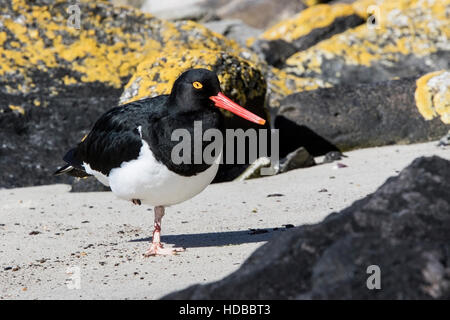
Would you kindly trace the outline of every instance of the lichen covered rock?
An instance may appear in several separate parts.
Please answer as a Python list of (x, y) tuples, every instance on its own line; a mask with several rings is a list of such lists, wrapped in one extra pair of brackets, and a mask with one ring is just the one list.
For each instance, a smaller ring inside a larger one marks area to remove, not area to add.
[[(352, 149), (388, 145), (395, 143), (416, 143), (439, 139), (448, 131), (449, 127), (437, 118), (432, 120), (423, 117), (423, 112), (419, 112), (422, 107), (417, 102), (417, 90), (424, 90), (416, 79), (402, 79), (382, 82), (353, 85), (341, 85), (310, 91), (300, 92), (289, 96), (282, 100), (275, 123), (280, 116), (301, 126), (306, 126), (317, 134), (344, 151)], [(421, 103), (428, 102), (428, 98), (420, 98)], [(425, 111), (432, 113), (433, 109)], [(280, 131), (285, 129), (280, 127)]]
[[(0, 78), (4, 84), (0, 89), (4, 93), (16, 95), (35, 95), (56, 96), (64, 88), (85, 86), (90, 83), (99, 82), (114, 88), (122, 88), (134, 73), (137, 66), (149, 52), (154, 52), (163, 48), (176, 50), (180, 48), (194, 49), (198, 48), (228, 51), (251, 57), (235, 43), (193, 22), (170, 23), (128, 7), (115, 7), (105, 2), (90, 2), (85, 0), (76, 4), (81, 14), (78, 27), (72, 17), (77, 11), (68, 11), (71, 5), (68, 1), (59, 0), (52, 2), (41, 0), (31, 3), (24, 0), (14, 0), (11, 2), (5, 1), (0, 10), (2, 21), (0, 28), (0, 46), (2, 50), (0, 57)], [(48, 104), (38, 98), (32, 104), (39, 106)], [(44, 86), (42, 77), (46, 77)]]
[(273, 68), (269, 68), (266, 73), (268, 92), (268, 104), (273, 108), (279, 107), (281, 100), (291, 94), (298, 92), (318, 89), (319, 88), (325, 88), (333, 85), (319, 78), (305, 77), (300, 77), (287, 73), (281, 69)]
[(361, 24), (365, 21), (350, 4), (335, 4), (333, 5), (321, 4), (304, 9), (294, 17), (283, 21), (265, 31), (258, 40), (251, 44), (252, 49), (259, 53), (268, 63), (277, 67), (281, 67), (287, 58), (296, 52), (304, 50), (334, 35)]
[(429, 72), (448, 68), (448, 61), (450, 61), (450, 19), (448, 19), (448, 9), (450, 5), (450, 0), (435, 1), (413, 0), (370, 1), (364, 0), (354, 3), (355, 10), (361, 14), (376, 3), (379, 14), (375, 15), (378, 20), (375, 25), (365, 24), (336, 35), (290, 57), (287, 61), (285, 71), (302, 77), (315, 77), (334, 84), (345, 83), (376, 82), (396, 78), (417, 76)]
[(271, 0), (260, 0), (256, 1), (240, 0), (236, 0), (232, 1), (223, 1), (223, 5), (217, 8), (216, 14), (223, 19), (241, 19), (249, 25), (258, 28), (265, 28), (285, 18), (293, 15), (307, 7), (304, 0), (279, 0), (275, 1)]
[(450, 124), (450, 71), (445, 70), (429, 73), (418, 79), (416, 83), (417, 87), (415, 94), (416, 105), (417, 105), (419, 111), (425, 119), (430, 120), (439, 116), (442, 121), (447, 124)]

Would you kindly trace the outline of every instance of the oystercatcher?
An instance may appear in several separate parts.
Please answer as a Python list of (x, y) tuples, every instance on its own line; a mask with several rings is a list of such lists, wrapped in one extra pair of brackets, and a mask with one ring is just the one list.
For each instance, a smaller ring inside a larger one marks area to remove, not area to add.
[[(193, 137), (194, 133), (194, 122), (201, 121), (202, 130), (215, 129), (223, 130), (223, 116), (218, 108), (224, 109), (253, 122), (264, 124), (265, 120), (248, 111), (225, 96), (221, 91), (219, 81), (215, 73), (205, 69), (192, 69), (185, 72), (175, 81), (170, 95), (162, 95), (133, 102), (113, 108), (99, 118), (90, 132), (77, 146), (69, 151), (63, 158), (67, 164), (56, 171), (54, 175), (67, 174), (78, 177), (93, 176), (105, 185), (110, 187), (113, 193), (119, 198), (131, 201), (135, 204), (148, 204), (154, 206), (154, 227), (152, 243), (145, 256), (173, 254), (185, 250), (181, 248), (164, 248), (160, 241), (161, 222), (165, 212), (165, 207), (180, 203), (193, 197), (205, 189), (211, 182), (217, 173), (219, 162), (207, 163), (203, 160), (199, 162), (176, 164), (171, 158), (172, 150), (179, 141), (172, 141), (172, 133), (177, 129), (186, 129)], [(195, 152), (202, 152), (208, 143), (202, 141), (202, 151), (191, 147), (192, 153), (190, 159), (195, 159)], [(220, 159), (221, 152), (216, 155), (216, 160)]]

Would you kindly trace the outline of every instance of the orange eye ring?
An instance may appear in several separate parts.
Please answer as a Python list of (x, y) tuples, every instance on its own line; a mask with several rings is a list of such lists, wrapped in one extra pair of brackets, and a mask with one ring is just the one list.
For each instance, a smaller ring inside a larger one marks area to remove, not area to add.
[(197, 82), (193, 82), (193, 84), (192, 84), (195, 89), (199, 89), (198, 90), (203, 88), (203, 86), (200, 82), (196, 81)]

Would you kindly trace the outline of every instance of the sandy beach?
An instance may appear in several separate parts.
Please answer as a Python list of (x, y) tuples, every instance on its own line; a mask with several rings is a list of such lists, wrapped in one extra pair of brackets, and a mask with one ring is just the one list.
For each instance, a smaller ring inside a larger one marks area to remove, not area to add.
[[(116, 199), (112, 193), (70, 193), (69, 185), (57, 185), (0, 190), (0, 299), (154, 299), (196, 283), (204, 283), (218, 280), (236, 270), (254, 250), (272, 238), (286, 231), (288, 227), (319, 222), (332, 212), (340, 210), (374, 191), (389, 177), (395, 175), (417, 157), (436, 155), (450, 160), (449, 148), (437, 147), (437, 142), (404, 146), (399, 145), (359, 150), (346, 153), (348, 157), (338, 162), (348, 166), (338, 169), (336, 163), (322, 164), (311, 168), (295, 170), (281, 175), (260, 179), (211, 185), (201, 194), (185, 203), (168, 208), (163, 221), (162, 240), (168, 246), (184, 246), (188, 250), (176, 256), (143, 258), (142, 254), (146, 249), (152, 233), (153, 208), (138, 206)], [(73, 288), (74, 276), (79, 278), (79, 287)]]

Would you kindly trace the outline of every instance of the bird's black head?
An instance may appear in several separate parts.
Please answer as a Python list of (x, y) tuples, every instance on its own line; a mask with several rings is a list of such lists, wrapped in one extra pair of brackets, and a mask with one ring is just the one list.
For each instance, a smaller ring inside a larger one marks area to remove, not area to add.
[(213, 107), (213, 103), (210, 97), (215, 96), (221, 92), (220, 83), (215, 73), (206, 69), (192, 69), (183, 73), (174, 83), (170, 97), (171, 101), (175, 102), (177, 106), (191, 110), (209, 107)]
[(170, 96), (170, 102), (178, 107), (188, 111), (200, 110), (206, 108), (211, 108), (218, 107), (229, 111), (250, 121), (260, 124), (264, 124), (265, 120), (252, 113), (235, 103), (224, 95), (221, 91), (220, 84), (217, 75), (213, 72), (206, 69), (191, 69), (181, 74), (174, 84)]

